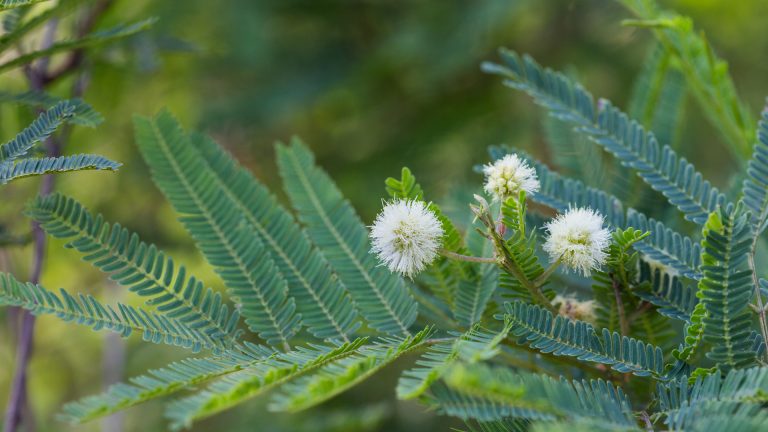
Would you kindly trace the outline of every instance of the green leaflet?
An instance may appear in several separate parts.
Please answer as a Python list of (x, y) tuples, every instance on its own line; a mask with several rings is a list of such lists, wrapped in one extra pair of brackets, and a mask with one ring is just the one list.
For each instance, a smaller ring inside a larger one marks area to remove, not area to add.
[(691, 322), (691, 316), (698, 302), (696, 295), (696, 287), (691, 284), (682, 284), (680, 278), (662, 270), (645, 262), (640, 262), (640, 280), (644, 282), (633, 294), (657, 307), (656, 311), (663, 316), (687, 322)]
[(659, 410), (655, 416), (664, 419), (666, 424), (680, 423), (690, 412), (699, 412), (716, 408), (719, 402), (727, 404), (726, 408), (734, 412), (741, 406), (758, 406), (768, 401), (768, 368), (733, 369), (724, 377), (717, 373), (697, 378), (694, 382), (690, 383), (688, 377), (657, 385), (657, 398), (659, 405)]
[(0, 145), (0, 162), (10, 162), (23, 156), (36, 144), (43, 141), (48, 137), (65, 121), (73, 115), (75, 109), (66, 100), (58, 103), (38, 116), (29, 127), (26, 128), (10, 141), (4, 144)]
[(262, 361), (253, 363), (231, 375), (221, 378), (206, 389), (188, 397), (172, 402), (168, 407), (166, 415), (172, 422), (172, 429), (188, 428), (194, 421), (207, 417), (267, 392), (333, 361), (337, 361), (352, 355), (366, 344), (368, 338), (358, 338), (351, 342), (338, 345), (321, 345), (296, 348), (292, 351), (277, 354)]
[(295, 300), (288, 296), (287, 284), (260, 239), (243, 220), (240, 214), (231, 210), (236, 206), (227, 195), (222, 194), (213, 175), (191, 145), (188, 137), (181, 129), (179, 123), (165, 110), (153, 119), (135, 118), (136, 141), (145, 160), (150, 167), (155, 182), (180, 215), (180, 220), (197, 243), (199, 248), (224, 281), (231, 294), (243, 305), (241, 310), (250, 329), (272, 344), (277, 344), (289, 349), (289, 340), (300, 330), (301, 316), (295, 312)]
[(498, 354), (498, 346), (506, 337), (511, 328), (511, 322), (506, 322), (503, 328), (498, 331), (482, 328), (478, 325), (473, 326), (470, 330), (454, 339), (450, 339), (436, 343), (429, 348), (416, 363), (416, 367), (403, 372), (398, 382), (396, 390), (399, 399), (412, 399), (420, 396), (429, 389), (431, 385), (441, 378), (445, 372), (455, 361), (459, 360), (470, 363), (488, 360)]
[(117, 170), (121, 165), (102, 156), (85, 154), (66, 156), (38, 158), (24, 158), (35, 145), (45, 140), (60, 126), (66, 121), (70, 121), (75, 116), (78, 109), (82, 109), (82, 102), (63, 100), (53, 103), (51, 107), (41, 114), (26, 128), (10, 141), (0, 145), (0, 184), (5, 184), (12, 180), (24, 177), (56, 172), (77, 171), (90, 169), (105, 170)]
[[(49, 109), (63, 100), (46, 92), (38, 91), (28, 91), (21, 93), (0, 92), (0, 102), (9, 102), (21, 104), (36, 108), (40, 108)], [(68, 120), (69, 123), (90, 127), (95, 127), (102, 123), (104, 119), (102, 115), (94, 110), (92, 106), (81, 99), (76, 98), (74, 99), (67, 99), (66, 102), (73, 108), (71, 117)]]
[(221, 339), (229, 344), (236, 342), (242, 331), (237, 329), (239, 314), (234, 311), (230, 314), (228, 306), (218, 293), (214, 293), (210, 288), (204, 288), (202, 283), (192, 276), (188, 277), (183, 266), (177, 268), (173, 260), (155, 247), (141, 242), (137, 235), (116, 224), (112, 225), (104, 221), (101, 215), (93, 215), (75, 200), (59, 194), (55, 194), (44, 197), (40, 197), (28, 207), (26, 214), (39, 223), (50, 236), (69, 240), (67, 246), (83, 254), (83, 259), (103, 271), (111, 275), (111, 279), (143, 297), (149, 297), (146, 304), (156, 307), (159, 312), (171, 318), (177, 319), (190, 328), (198, 330), (215, 339)]
[(302, 316), (304, 323), (312, 334), (321, 339), (339, 339), (349, 342), (348, 336), (359, 327), (356, 308), (344, 286), (332, 272), (330, 266), (320, 251), (313, 245), (304, 231), (297, 226), (293, 218), (264, 185), (257, 181), (249, 171), (238, 165), (234, 159), (210, 139), (201, 135), (192, 135), (191, 142), (198, 151), (200, 157), (211, 171), (218, 185), (219, 192), (228, 196), (234, 205), (227, 211), (242, 215), (243, 220), (253, 228), (269, 251), (272, 258), (287, 282), (290, 295), (295, 298), (298, 311)]
[[(214, 378), (224, 375), (233, 373), (262, 360), (222, 356), (206, 358), (190, 358), (172, 363), (165, 367), (151, 370), (146, 374), (131, 378), (129, 383), (118, 383), (109, 387), (106, 392), (69, 403), (63, 407), (62, 419), (74, 423), (81, 423), (105, 416), (150, 400), (178, 392)], [(272, 355), (271, 351), (262, 348), (261, 356), (266, 357)]]
[(660, 348), (604, 329), (599, 337), (593, 326), (585, 322), (573, 320), (559, 316), (555, 317), (548, 311), (538, 306), (517, 301), (505, 304), (506, 313), (505, 318), (513, 322), (513, 332), (518, 338), (517, 342), (545, 353), (575, 357), (581, 360), (604, 364), (621, 373), (632, 373), (638, 376), (652, 376), (660, 379), (664, 374), (664, 356)]
[(282, 387), (280, 393), (275, 396), (270, 406), (271, 410), (295, 412), (314, 406), (350, 388), (366, 379), (401, 356), (423, 345), (432, 333), (432, 329), (428, 327), (414, 335), (401, 338), (383, 338), (380, 342), (363, 346), (354, 354), (330, 363), (320, 368), (317, 372), (294, 381)]
[(453, 366), (446, 375), (446, 382), (451, 389), (466, 396), (500, 405), (505, 408), (512, 416), (538, 420), (568, 419), (573, 420), (599, 420), (602, 424), (606, 424), (619, 428), (634, 428), (635, 421), (629, 400), (621, 389), (602, 380), (584, 381), (569, 381), (548, 376), (523, 372), (516, 372), (508, 368), (492, 367), (480, 364), (466, 365), (460, 363)]
[(753, 148), (753, 154), (748, 163), (747, 170), (747, 178), (743, 181), (742, 191), (744, 204), (752, 213), (752, 223), (755, 229), (755, 235), (758, 235), (764, 231), (768, 220), (768, 110), (763, 110), (762, 116), (758, 125), (757, 138)]
[(701, 270), (704, 276), (699, 283), (699, 290), (697, 294), (706, 313), (702, 319), (704, 341), (713, 346), (706, 356), (717, 362), (725, 371), (735, 367), (749, 366), (755, 362), (755, 352), (751, 349), (753, 341), (750, 336), (751, 316), (748, 306), (753, 294), (752, 273), (747, 264), (747, 257), (752, 240), (748, 215), (744, 213), (741, 205), (718, 209), (710, 215), (703, 229)]
[(410, 334), (408, 329), (415, 320), (417, 313), (417, 305), (401, 278), (378, 265), (375, 257), (369, 253), (370, 247), (367, 230), (328, 175), (314, 164), (314, 157), (298, 139), (293, 139), (290, 146), (279, 144), (277, 148), (278, 163), (285, 190), (313, 242), (318, 246), (350, 293), (361, 313), (373, 329), (390, 334)]
[(187, 348), (196, 353), (202, 349), (221, 350), (225, 348), (220, 342), (197, 330), (189, 327), (177, 319), (145, 311), (125, 304), (117, 304), (116, 308), (101, 303), (92, 296), (80, 294), (76, 297), (61, 289), (58, 295), (38, 285), (18, 282), (10, 274), (0, 273), (0, 304), (20, 307), (29, 311), (36, 315), (52, 314), (67, 322), (72, 322), (91, 327), (96, 331), (106, 329), (127, 337), (135, 331), (141, 332), (143, 340), (158, 344), (162, 343)]
[(529, 403), (521, 402), (513, 405), (470, 395), (454, 390), (442, 382), (432, 386), (427, 402), (442, 414), (459, 418), (463, 420), (475, 420), (481, 422), (492, 422), (510, 418), (518, 418), (541, 421), (553, 421), (556, 417), (549, 413), (545, 413), (531, 408)]
[(116, 171), (122, 164), (113, 161), (99, 155), (81, 154), (76, 155), (56, 157), (36, 158), (26, 158), (14, 163), (0, 163), (0, 184), (4, 184), (16, 179), (25, 177), (52, 173), (76, 171), (91, 170), (103, 170)]

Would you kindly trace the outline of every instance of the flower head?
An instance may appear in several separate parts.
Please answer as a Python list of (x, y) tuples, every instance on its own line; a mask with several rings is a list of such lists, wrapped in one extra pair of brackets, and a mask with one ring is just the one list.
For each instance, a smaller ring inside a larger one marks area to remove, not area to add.
[(494, 199), (503, 200), (511, 196), (517, 196), (521, 190), (529, 194), (539, 191), (540, 185), (535, 170), (515, 154), (509, 154), (491, 164), (484, 166), (483, 171), (486, 177), (484, 188), (486, 192), (494, 197)]
[(441, 245), (441, 239), (444, 231), (440, 222), (434, 213), (430, 211), (424, 202), (413, 200), (397, 200), (386, 205), (376, 218), (375, 222), (371, 228), (370, 237), (372, 241), (372, 252), (376, 253), (381, 261), (392, 271), (411, 277), (433, 262)]
[(585, 276), (589, 276), (592, 269), (596, 268), (604, 262), (607, 256), (605, 250), (609, 246), (610, 236), (609, 231), (603, 227), (604, 217), (590, 208), (574, 208), (559, 216), (545, 225), (548, 231), (548, 237), (544, 245), (544, 250), (549, 254), (552, 261), (560, 260), (567, 267), (581, 273)]
[(586, 321), (594, 324), (596, 320), (595, 307), (595, 300), (581, 301), (572, 296), (565, 296), (557, 294), (551, 303), (556, 306), (560, 315), (576, 320)]

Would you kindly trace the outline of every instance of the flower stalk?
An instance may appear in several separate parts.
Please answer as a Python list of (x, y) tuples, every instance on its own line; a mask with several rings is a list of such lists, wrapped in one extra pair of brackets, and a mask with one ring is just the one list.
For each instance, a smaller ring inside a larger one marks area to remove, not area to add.
[(528, 290), (534, 300), (554, 314), (557, 314), (557, 309), (542, 292), (541, 288), (541, 284), (537, 284), (530, 280), (511, 254), (504, 239), (497, 229), (496, 222), (491, 214), (489, 204), (483, 197), (475, 196), (478, 204), (469, 206), (475, 216), (487, 229), (480, 233), (493, 243), (496, 251), (498, 265), (507, 272), (517, 278), (522, 285)]
[(489, 263), (494, 264), (498, 263), (497, 258), (489, 257), (477, 257), (459, 254), (454, 252), (443, 249), (439, 253), (447, 258), (452, 259), (459, 261), (479, 263)]

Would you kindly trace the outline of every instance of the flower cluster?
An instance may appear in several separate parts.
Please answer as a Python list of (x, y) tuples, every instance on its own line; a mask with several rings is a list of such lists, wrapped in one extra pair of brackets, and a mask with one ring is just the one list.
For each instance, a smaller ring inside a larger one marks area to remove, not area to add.
[[(439, 253), (444, 232), (441, 222), (423, 201), (399, 199), (387, 204), (380, 213), (371, 227), (372, 252), (392, 271), (411, 277), (421, 271), (433, 262)], [(611, 236), (609, 231), (603, 227), (604, 217), (590, 208), (572, 208), (544, 225), (548, 232), (543, 248), (549, 255), (555, 269), (558, 264), (587, 277), (606, 260)], [(494, 196), (494, 200), (502, 200), (521, 192), (532, 193), (539, 190), (540, 184), (535, 171), (517, 155), (510, 154), (483, 168), (486, 176), (485, 190)], [(498, 222), (490, 212), (490, 205), (481, 197), (475, 196), (479, 204), (471, 207), (477, 218), (494, 233), (487, 238), (499, 244), (504, 244), (504, 231), (496, 228)], [(486, 263), (489, 258), (469, 257), (451, 253), (451, 258)]]
[(548, 237), (543, 247), (553, 261), (559, 261), (567, 267), (585, 276), (589, 276), (592, 270), (600, 266), (605, 260), (607, 255), (605, 251), (610, 242), (610, 232), (603, 227), (604, 217), (590, 208), (574, 208), (557, 217), (544, 226), (548, 231)]
[(534, 169), (518, 156), (514, 154), (509, 154), (494, 162), (483, 167), (483, 171), (485, 175), (486, 179), (484, 186), (484, 190), (496, 200), (503, 200), (509, 197), (514, 197), (518, 195), (521, 190), (529, 194), (537, 192), (540, 188), (540, 184)]
[(386, 205), (376, 218), (371, 230), (372, 250), (390, 270), (411, 277), (421, 271), (435, 260), (441, 245), (441, 239), (444, 231), (440, 222), (436, 216), (423, 201), (411, 200), (397, 200)]

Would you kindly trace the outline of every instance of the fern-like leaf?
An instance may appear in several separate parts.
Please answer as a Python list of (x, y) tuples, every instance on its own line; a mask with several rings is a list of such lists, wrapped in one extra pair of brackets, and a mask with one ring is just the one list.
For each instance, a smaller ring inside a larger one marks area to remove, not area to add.
[(0, 162), (0, 184), (4, 184), (16, 179), (25, 177), (52, 173), (91, 170), (107, 170), (114, 171), (118, 169), (122, 164), (108, 159), (102, 156), (89, 154), (78, 154), (78, 155), (38, 158), (26, 158), (11, 162)]
[(310, 332), (318, 338), (350, 341), (348, 336), (358, 328), (357, 311), (344, 286), (332, 272), (330, 266), (320, 251), (315, 248), (304, 231), (297, 226), (293, 218), (264, 185), (254, 178), (250, 172), (241, 166), (225, 151), (209, 138), (201, 135), (193, 135), (191, 141), (200, 154), (194, 158), (200, 158), (210, 170), (220, 193), (227, 195), (234, 206), (230, 211), (241, 215), (246, 223), (253, 227), (287, 282), (290, 295), (296, 299), (296, 306)]
[(663, 377), (664, 363), (662, 349), (651, 345), (604, 329), (599, 337), (593, 326), (585, 322), (573, 320), (559, 316), (555, 317), (548, 311), (536, 305), (530, 305), (519, 301), (505, 304), (505, 319), (509, 319), (513, 324), (513, 333), (518, 337), (518, 344), (528, 345), (537, 350), (557, 356), (561, 355), (575, 357), (581, 360), (605, 364), (622, 373), (632, 373), (639, 376)]
[(752, 273), (747, 264), (747, 255), (752, 241), (749, 221), (740, 206), (729, 206), (712, 213), (703, 229), (702, 252), (702, 272), (704, 276), (699, 283), (699, 290), (697, 294), (706, 311), (703, 321), (703, 339), (713, 345), (707, 356), (724, 369), (747, 366), (755, 361), (755, 353), (751, 349), (752, 342), (750, 338), (751, 316), (748, 306), (754, 289), (752, 282)]
[(176, 319), (138, 309), (124, 304), (117, 304), (117, 308), (101, 303), (92, 296), (81, 294), (74, 296), (61, 289), (58, 295), (36, 284), (19, 282), (10, 275), (0, 272), (0, 304), (21, 307), (36, 315), (52, 314), (66, 322), (73, 322), (90, 327), (97, 331), (103, 329), (113, 331), (126, 338), (135, 331), (141, 332), (143, 340), (158, 344), (162, 343), (187, 348), (195, 352), (205, 349), (222, 350), (222, 345), (205, 334)]
[(399, 399), (412, 399), (420, 396), (429, 389), (431, 385), (441, 378), (444, 373), (455, 361), (460, 360), (469, 363), (473, 363), (490, 359), (498, 353), (498, 346), (506, 337), (511, 328), (511, 323), (507, 322), (501, 330), (497, 331), (482, 328), (477, 325), (454, 340), (450, 339), (436, 343), (429, 348), (416, 363), (416, 367), (403, 372), (398, 382), (396, 390)]
[(508, 406), (510, 411), (529, 415), (513, 415), (534, 420), (550, 420), (567, 418), (573, 420), (588, 419), (619, 428), (628, 428), (636, 426), (629, 400), (621, 389), (603, 380), (570, 382), (543, 375), (515, 372), (507, 368), (491, 367), (480, 364), (469, 366), (460, 363), (455, 365), (448, 371), (445, 380), (449, 387), (465, 395)]
[(634, 169), (654, 189), (661, 193), (682, 212), (685, 218), (702, 225), (711, 211), (726, 202), (725, 196), (715, 188), (688, 162), (679, 156), (668, 146), (660, 146), (654, 135), (603, 99), (596, 108), (591, 94), (562, 74), (543, 68), (530, 57), (521, 58), (512, 51), (502, 50), (501, 54), (506, 66), (485, 63), (484, 68), (487, 72), (496, 73), (506, 78), (505, 84), (528, 93), (541, 105), (550, 110), (551, 114), (570, 123), (581, 132), (618, 158), (624, 165)]
[(708, 432), (761, 432), (768, 429), (768, 411), (754, 405), (744, 405), (723, 402), (707, 406), (697, 405), (689, 409), (683, 410), (674, 417), (668, 420), (668, 430), (677, 431)]
[(768, 368), (733, 369), (724, 377), (717, 373), (697, 378), (693, 383), (686, 377), (666, 383), (658, 383), (657, 388), (657, 398), (659, 405), (659, 409), (655, 416), (665, 418), (665, 423), (669, 425), (680, 425), (691, 412), (703, 412), (720, 406), (734, 413), (742, 406), (760, 406), (768, 401)]
[(197, 243), (199, 248), (225, 283), (230, 292), (243, 306), (241, 311), (250, 329), (272, 344), (289, 347), (288, 341), (300, 330), (301, 316), (296, 313), (295, 299), (288, 296), (287, 284), (271, 258), (266, 248), (253, 230), (234, 209), (235, 205), (227, 195), (221, 192), (213, 175), (199, 156), (178, 123), (166, 110), (152, 119), (136, 117), (135, 122), (136, 140), (144, 158), (150, 168), (155, 182), (180, 215), (180, 220)]
[[(254, 359), (244, 359), (224, 356), (205, 358), (190, 358), (172, 363), (165, 367), (159, 369), (151, 370), (146, 374), (131, 378), (128, 383), (118, 383), (111, 386), (102, 394), (87, 397), (77, 401), (66, 404), (63, 408), (62, 418), (72, 423), (82, 423), (120, 411), (147, 401), (181, 391), (217, 377), (234, 373), (259, 362), (264, 360)], [(266, 358), (273, 354), (270, 350), (263, 348), (257, 355)]]
[(64, 122), (74, 114), (74, 108), (66, 100), (58, 103), (46, 111), (42, 113), (26, 128), (13, 139), (5, 144), (0, 145), (0, 162), (6, 162), (15, 160), (23, 156), (36, 144), (44, 140), (49, 136)]
[(763, 111), (761, 120), (758, 125), (757, 138), (753, 148), (753, 154), (748, 164), (747, 171), (747, 177), (744, 181), (742, 190), (744, 203), (748, 209), (752, 212), (752, 223), (757, 234), (762, 233), (768, 223), (768, 106)]
[(338, 345), (314, 345), (307, 347), (298, 347), (286, 353), (279, 353), (262, 361), (253, 363), (235, 373), (221, 378), (206, 389), (191, 396), (172, 402), (166, 410), (166, 415), (172, 422), (172, 429), (188, 428), (193, 422), (210, 416), (283, 385), (287, 382), (330, 363), (352, 355), (367, 343), (367, 338), (358, 338), (351, 342)]
[(67, 246), (83, 254), (83, 259), (110, 275), (113, 280), (141, 296), (148, 297), (147, 304), (156, 307), (158, 311), (216, 339), (222, 338), (231, 344), (236, 341), (242, 331), (237, 328), (239, 315), (236, 311), (230, 312), (220, 295), (207, 288), (193, 276), (187, 276), (184, 266), (177, 267), (173, 260), (155, 247), (142, 242), (138, 236), (117, 224), (111, 225), (103, 220), (101, 215), (94, 216), (75, 200), (59, 194), (54, 194), (44, 197), (40, 197), (29, 206), (26, 213), (39, 224), (49, 235), (68, 240)]
[(391, 334), (410, 334), (408, 329), (415, 320), (417, 313), (417, 305), (401, 278), (379, 265), (375, 257), (371, 254), (367, 231), (357, 215), (327, 174), (315, 165), (313, 155), (298, 139), (294, 139), (289, 147), (281, 144), (277, 146), (278, 163), (286, 192), (311, 238), (332, 265), (342, 282), (350, 292), (361, 313), (375, 330)]
[[(45, 92), (39, 91), (29, 91), (18, 93), (0, 92), (0, 102), (9, 102), (26, 105), (35, 108), (49, 109), (62, 101), (62, 99)], [(91, 127), (95, 127), (102, 123), (104, 119), (102, 115), (94, 110), (92, 106), (81, 99), (76, 98), (66, 100), (73, 108), (72, 116), (68, 120), (69, 123)]]
[(632, 293), (657, 307), (656, 311), (662, 315), (689, 323), (691, 322), (691, 315), (698, 302), (696, 295), (696, 287), (682, 283), (679, 278), (645, 262), (640, 262), (640, 280), (648, 284)]
[(282, 387), (281, 392), (274, 397), (270, 406), (271, 410), (295, 412), (314, 406), (358, 384), (398, 358), (422, 346), (432, 333), (432, 329), (428, 327), (412, 336), (407, 336), (403, 338), (384, 338), (379, 342), (365, 346), (352, 355), (330, 363), (322, 367), (315, 373), (298, 379)]
[(518, 403), (513, 405), (465, 394), (454, 390), (440, 381), (430, 389), (428, 403), (441, 414), (455, 417), (465, 420), (476, 420), (482, 422), (489, 422), (498, 421), (508, 418), (519, 418), (537, 420), (552, 421), (557, 418), (551, 413), (544, 413), (531, 407), (528, 403)]

